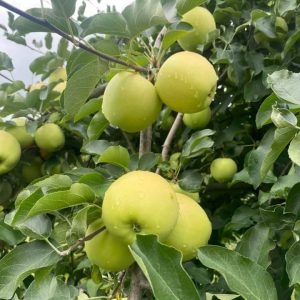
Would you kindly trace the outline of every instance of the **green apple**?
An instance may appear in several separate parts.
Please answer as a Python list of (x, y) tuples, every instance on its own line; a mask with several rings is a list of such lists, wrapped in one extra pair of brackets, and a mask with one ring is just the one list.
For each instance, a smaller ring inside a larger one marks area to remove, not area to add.
[(182, 252), (183, 256), (183, 261), (189, 260), (195, 257), (197, 249), (198, 248), (207, 244), (209, 239), (211, 235), (212, 229), (211, 223), (207, 215), (203, 209), (194, 200), (187, 196), (181, 193), (177, 193), (177, 198), (179, 205), (179, 216), (176, 224), (173, 230), (164, 242), (165, 244), (169, 245)]
[(207, 108), (199, 112), (191, 114), (184, 114), (183, 119), (184, 124), (188, 127), (192, 129), (201, 129), (206, 127), (209, 123), (211, 119), (211, 111), (210, 107), (207, 107)]
[(103, 98), (102, 111), (107, 120), (113, 125), (117, 126), (123, 130), (129, 132), (137, 132), (144, 129), (153, 123), (158, 117), (161, 107), (161, 102), (158, 97), (155, 89), (151, 82), (147, 80), (139, 74), (132, 72), (123, 71), (115, 75), (109, 82), (105, 90)]
[(65, 139), (64, 134), (61, 128), (57, 125), (53, 123), (48, 123), (38, 128), (35, 134), (35, 141), (39, 148), (47, 151), (48, 152), (55, 152), (63, 148), (65, 141)]
[[(118, 272), (129, 267), (134, 261), (134, 260), (129, 250), (128, 245), (123, 242), (117, 237), (109, 233), (106, 229), (98, 234), (90, 240), (85, 242), (85, 249), (88, 259), (94, 264), (107, 271)], [(89, 226), (87, 230), (86, 235), (88, 235), (103, 227), (103, 222), (100, 220), (94, 222)]]
[(177, 112), (188, 113), (195, 113), (201, 111), (209, 106), (216, 91), (217, 82), (218, 78), (214, 68), (206, 58), (199, 54), (187, 51), (183, 51), (172, 55), (164, 62), (158, 73), (155, 86), (162, 101), (173, 110)]
[(58, 68), (52, 72), (50, 76), (49, 77), (49, 83), (50, 83), (60, 80), (67, 81), (67, 76), (66, 69), (64, 67), (60, 67)]
[(22, 170), (22, 176), (25, 182), (28, 183), (29, 183), (38, 178), (42, 177), (42, 173), (41, 171), (42, 165), (42, 161), (40, 157), (33, 157), (27, 162), (23, 165)]
[(197, 202), (201, 202), (200, 201), (199, 193), (195, 192), (189, 192), (184, 190), (180, 187), (178, 183), (170, 182), (171, 185), (173, 189), (176, 193), (180, 193), (190, 197), (191, 198), (195, 201)]
[(216, 24), (213, 16), (210, 11), (205, 8), (201, 7), (196, 7), (184, 14), (181, 21), (188, 23), (193, 26), (193, 30), (179, 39), (178, 42), (184, 50), (195, 51), (198, 45), (202, 45), (206, 43), (207, 34), (215, 30), (216, 28)]
[(15, 137), (9, 133), (3, 130), (0, 130), (0, 175), (7, 173), (13, 169), (16, 166), (20, 159), (21, 153), (21, 148), (19, 143)]
[(176, 223), (178, 215), (178, 204), (175, 192), (167, 181), (159, 175), (148, 171), (132, 171), (118, 178), (108, 189), (105, 194), (102, 207), (102, 215), (103, 221), (109, 232), (123, 239), (126, 243), (131, 244), (135, 239), (137, 234), (153, 234), (158, 236), (162, 241), (171, 231)]
[(30, 146), (34, 143), (34, 139), (31, 135), (26, 129), (26, 123), (27, 119), (25, 118), (23, 118), (19, 117), (21, 118), (16, 118), (12, 119), (16, 126), (11, 128), (7, 129), (7, 133), (8, 132), (14, 136), (18, 141), (20, 144), (21, 148), (26, 148)]
[(210, 170), (212, 177), (217, 181), (221, 183), (226, 182), (231, 180), (237, 171), (237, 165), (233, 159), (229, 158), (217, 158), (211, 163)]

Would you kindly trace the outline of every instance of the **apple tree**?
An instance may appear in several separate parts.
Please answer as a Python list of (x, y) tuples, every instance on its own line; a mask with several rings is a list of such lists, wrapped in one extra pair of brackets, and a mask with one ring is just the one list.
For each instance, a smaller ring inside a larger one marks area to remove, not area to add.
[[(299, 1), (293, 0), (135, 0), (121, 12), (110, 6), (89, 17), (85, 15), (86, 1), (53, 0), (24, 12), (7, 1), (0, 0), (0, 9), (8, 12), (8, 24), (0, 24), (3, 36), (14, 43), (21, 56), (24, 46), (41, 53), (29, 66), (34, 79), (30, 86), (10, 75), (14, 68), (10, 53), (0, 51), (0, 75), (3, 82), (0, 86), (0, 299), (24, 300), (55, 299), (148, 299), (169, 300), (220, 299), (273, 300), (300, 299), (300, 198), (300, 136), (298, 123), (300, 108), (300, 14)], [(43, 33), (43, 39), (29, 43), (29, 33)]]

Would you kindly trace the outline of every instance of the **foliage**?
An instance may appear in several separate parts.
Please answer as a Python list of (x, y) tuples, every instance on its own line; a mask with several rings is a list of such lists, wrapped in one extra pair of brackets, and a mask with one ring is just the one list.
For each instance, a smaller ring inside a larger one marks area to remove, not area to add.
[[(47, 51), (33, 61), (29, 68), (38, 81), (47, 82), (50, 75), (59, 67), (66, 67), (68, 79), (65, 90), (58, 88), (64, 81), (60, 79), (32, 89), (19, 80), (8, 80), (0, 85), (0, 130), (13, 126), (10, 120), (17, 117), (27, 117), (26, 130), (33, 136), (37, 128), (48, 122), (56, 123), (63, 129), (66, 140), (63, 149), (53, 153), (42, 151), (34, 145), (22, 150), (21, 160), (11, 172), (0, 176), (0, 299), (86, 299), (106, 299), (114, 292), (117, 298), (128, 294), (130, 282), (134, 275), (129, 274), (119, 287), (119, 274), (106, 272), (90, 264), (79, 242), (89, 225), (100, 216), (103, 196), (110, 184), (123, 174), (133, 170), (149, 170), (154, 172), (158, 168), (165, 179), (177, 181), (183, 190), (199, 193), (201, 204), (212, 222), (213, 230), (209, 245), (200, 248), (196, 259), (182, 264), (179, 252), (161, 244), (152, 236), (141, 236), (129, 248), (152, 288), (144, 290), (144, 299), (231, 299), (264, 300), (289, 299), (292, 292), (300, 299), (300, 257), (299, 253), (300, 133), (299, 121), (300, 103), (300, 44), (299, 5), (296, 0), (249, 1), (231, 0), (136, 0), (119, 13), (113, 7), (89, 17), (84, 16), (84, 3), (76, 6), (76, 0), (52, 1), (52, 8), (32, 8), (26, 13), (42, 18), (73, 38), (83, 40), (97, 51), (142, 68), (151, 68), (147, 79), (155, 80), (159, 67), (169, 56), (182, 50), (176, 41), (193, 29), (186, 23), (179, 22), (181, 15), (198, 5), (203, 5), (213, 13), (218, 29), (208, 34), (206, 46), (201, 45), (196, 49), (213, 64), (219, 78), (217, 91), (212, 106), (212, 117), (207, 129), (194, 130), (180, 124), (170, 148), (170, 159), (164, 160), (161, 154), (163, 145), (168, 133), (164, 124), (169, 116), (177, 116), (170, 110), (164, 109), (152, 128), (152, 149), (138, 156), (139, 134), (125, 132), (109, 124), (101, 111), (103, 91), (108, 81), (117, 73), (129, 68), (116, 62), (108, 61), (77, 47), (62, 38), (57, 47), (53, 47), (51, 30), (9, 12), (9, 22), (0, 26), (6, 38), (16, 43), (20, 50), (27, 45), (27, 33), (44, 32)], [(239, 169), (230, 183), (218, 183), (210, 176), (210, 163), (221, 156), (233, 158)], [(28, 185), (22, 174), (22, 169), (33, 157), (42, 157), (41, 170), (43, 177), (35, 179)], [(13, 62), (8, 53), (0, 52), (0, 73), (7, 74), (14, 69)], [(283, 18), (289, 27), (287, 32), (275, 24), (278, 16)], [(78, 182), (83, 190), (74, 187)]]

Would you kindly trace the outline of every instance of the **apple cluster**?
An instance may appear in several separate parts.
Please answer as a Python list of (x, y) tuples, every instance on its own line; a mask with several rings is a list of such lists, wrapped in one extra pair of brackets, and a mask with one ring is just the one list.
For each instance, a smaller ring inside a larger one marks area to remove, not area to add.
[(208, 217), (205, 212), (198, 203), (184, 192), (176, 192), (170, 183), (158, 174), (146, 171), (132, 171), (118, 178), (108, 189), (105, 194), (102, 207), (102, 219), (91, 224), (88, 228), (87, 235), (104, 226), (105, 230), (100, 233), (90, 240), (85, 243), (85, 249), (87, 256), (92, 263), (108, 271), (119, 271), (128, 267), (132, 264), (134, 260), (129, 250), (128, 246), (135, 241), (137, 234), (146, 235), (151, 234), (157, 236), (160, 242), (176, 249), (181, 252), (184, 261), (189, 260), (195, 257), (197, 248), (207, 244), (212, 231), (211, 224)]
[(102, 110), (104, 115), (111, 124), (118, 127), (127, 132), (137, 132), (142, 130), (154, 123), (158, 116), (161, 110), (162, 104), (166, 105), (172, 110), (176, 112), (184, 113), (184, 123), (193, 129), (204, 127), (210, 122), (211, 112), (209, 106), (214, 96), (216, 89), (218, 77), (212, 65), (205, 57), (192, 51), (197, 50), (197, 46), (206, 44), (208, 34), (216, 29), (216, 25), (213, 16), (207, 9), (201, 7), (197, 7), (183, 15), (182, 21), (191, 24), (193, 29), (185, 35), (180, 38), (178, 42), (184, 51), (171, 55), (162, 65), (156, 76), (155, 84), (154, 84), (139, 74), (133, 71), (123, 71), (118, 73), (111, 79), (106, 88), (103, 98)]
[[(49, 153), (58, 151), (64, 146), (65, 140), (64, 134), (61, 128), (57, 124), (51, 123), (46, 123), (37, 129), (34, 135), (29, 133), (26, 128), (27, 118), (16, 118), (11, 120), (14, 122), (14, 126), (6, 128), (6, 130), (0, 130), (0, 175), (10, 172), (18, 163), (21, 157), (22, 150), (31, 147), (35, 144), (43, 151)], [(34, 179), (41, 176), (41, 159), (37, 156), (28, 164), (24, 164), (22, 171), (23, 176), (28, 183)]]

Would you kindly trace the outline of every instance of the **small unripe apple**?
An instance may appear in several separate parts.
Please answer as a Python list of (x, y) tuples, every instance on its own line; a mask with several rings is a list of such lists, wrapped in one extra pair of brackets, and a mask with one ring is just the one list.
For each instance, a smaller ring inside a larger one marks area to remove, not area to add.
[(198, 45), (202, 45), (206, 43), (207, 34), (215, 30), (216, 26), (214, 18), (210, 11), (205, 8), (201, 7), (196, 7), (184, 14), (181, 21), (188, 23), (193, 26), (193, 30), (187, 34), (181, 37), (178, 41), (181, 47), (185, 50), (193, 51), (196, 50)]
[(40, 157), (33, 157), (32, 159), (24, 164), (22, 168), (22, 176), (25, 182), (28, 183), (29, 183), (38, 178), (42, 177), (41, 166), (42, 168), (42, 161)]
[(187, 51), (183, 51), (172, 55), (164, 62), (158, 73), (155, 86), (162, 101), (173, 110), (177, 112), (188, 113), (195, 113), (201, 111), (209, 106), (216, 91), (216, 87), (218, 78), (214, 69), (214, 68), (206, 58), (199, 54)]
[(0, 175), (7, 173), (13, 169), (16, 166), (20, 159), (21, 153), (21, 148), (19, 143), (15, 137), (9, 133), (3, 130), (0, 130)]
[(207, 215), (203, 209), (194, 200), (187, 196), (180, 193), (176, 194), (179, 205), (179, 216), (176, 224), (173, 230), (164, 242), (166, 244), (171, 246), (183, 253), (183, 261), (189, 260), (195, 257), (197, 248), (206, 245), (211, 235), (212, 230), (211, 223)]
[(175, 193), (168, 181), (163, 178), (159, 175), (148, 171), (132, 171), (118, 178), (108, 189), (105, 194), (102, 207), (102, 215), (103, 221), (109, 232), (119, 237), (130, 245), (135, 239), (137, 234), (150, 234), (157, 235), (160, 241), (167, 237), (174, 227), (176, 223), (178, 215), (178, 204)]
[(210, 107), (207, 107), (207, 108), (199, 112), (191, 114), (184, 114), (183, 119), (184, 124), (188, 127), (192, 129), (201, 129), (206, 127), (209, 123), (211, 119), (211, 111)]
[(65, 141), (64, 133), (63, 132), (61, 128), (57, 125), (53, 123), (48, 123), (38, 128), (35, 134), (35, 141), (39, 148), (47, 151), (48, 152), (54, 152), (58, 151), (63, 148)]
[(229, 158), (217, 158), (211, 163), (210, 170), (212, 177), (217, 181), (221, 183), (226, 182), (231, 180), (237, 171), (237, 165), (233, 159)]
[[(107, 271), (118, 272), (127, 268), (134, 262), (134, 260), (129, 250), (128, 245), (124, 243), (121, 239), (115, 236), (110, 233), (105, 229), (90, 240), (85, 242), (85, 249), (88, 259), (94, 264)], [(101, 220), (97, 220), (89, 226), (87, 230), (86, 235), (88, 235), (94, 232), (104, 226)]]
[(153, 123), (158, 117), (161, 107), (161, 102), (152, 83), (137, 73), (124, 71), (115, 75), (109, 82), (105, 90), (102, 107), (103, 114), (110, 123), (128, 132), (137, 132), (144, 129)]
[(34, 142), (34, 138), (31, 135), (26, 129), (26, 118), (15, 118), (11, 120), (15, 123), (16, 126), (11, 128), (7, 129), (7, 133), (8, 132), (14, 136), (18, 141), (19, 142), (21, 147), (24, 148), (31, 146)]

